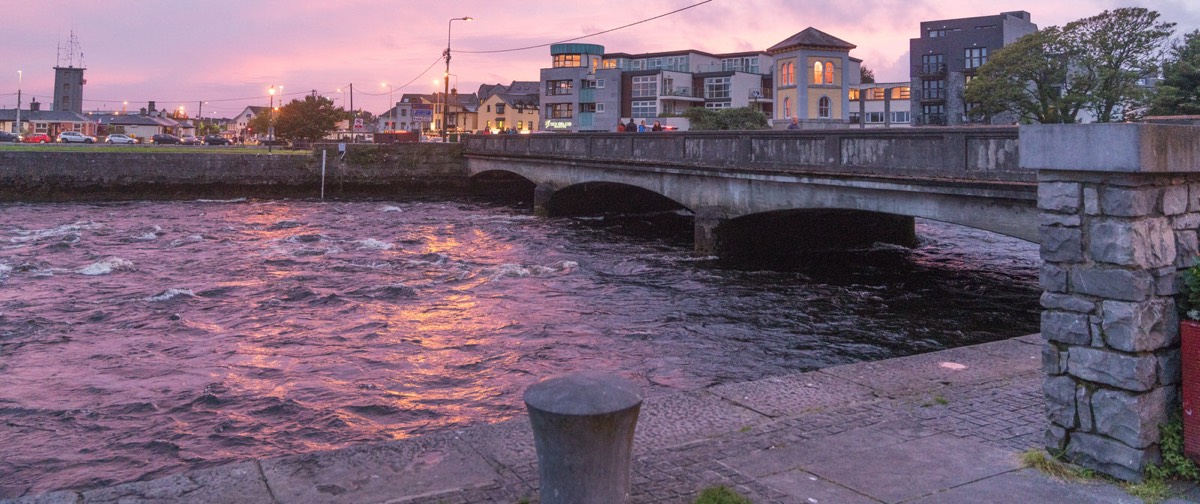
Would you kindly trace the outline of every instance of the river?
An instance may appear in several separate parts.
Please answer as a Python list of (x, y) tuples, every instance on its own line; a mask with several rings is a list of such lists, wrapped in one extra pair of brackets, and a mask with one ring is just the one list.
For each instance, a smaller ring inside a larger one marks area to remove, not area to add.
[(651, 397), (863, 360), (881, 359), (1012, 337), (1038, 331), (1037, 245), (966, 228), (918, 219), (919, 248), (885, 246), (809, 257), (797, 263), (765, 267), (693, 257), (689, 241), (661, 228), (689, 229), (686, 214), (537, 219), (525, 209), (496, 203), (446, 199), (393, 201), (210, 201), (1, 204), (0, 222), (0, 498), (60, 489), (96, 487), (246, 459), (332, 449), (502, 420), (522, 413), (523, 388), (549, 375), (583, 368), (611, 370), (639, 382)]

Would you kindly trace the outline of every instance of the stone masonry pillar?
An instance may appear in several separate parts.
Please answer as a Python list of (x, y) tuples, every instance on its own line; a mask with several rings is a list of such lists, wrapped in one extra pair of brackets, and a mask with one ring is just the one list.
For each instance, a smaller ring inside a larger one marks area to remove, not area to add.
[(549, 204), (552, 196), (556, 192), (556, 188), (544, 184), (540, 184), (535, 187), (534, 191), (533, 208), (535, 216), (542, 217), (550, 217), (550, 208)]
[(725, 211), (719, 207), (699, 207), (694, 210), (694, 253), (701, 256), (715, 255), (718, 251), (718, 238), (716, 232), (717, 227), (727, 219)]
[(1160, 427), (1177, 408), (1180, 371), (1175, 279), (1177, 271), (1193, 264), (1197, 253), (1197, 229), (1200, 225), (1200, 127), (1137, 124), (1023, 125), (1020, 131), (1021, 168), (1038, 170), (1038, 206), (1040, 211), (1042, 314), (1044, 389), (1049, 423), (1045, 438), (1047, 449), (1081, 465), (1124, 480), (1140, 481), (1146, 465), (1160, 462)]

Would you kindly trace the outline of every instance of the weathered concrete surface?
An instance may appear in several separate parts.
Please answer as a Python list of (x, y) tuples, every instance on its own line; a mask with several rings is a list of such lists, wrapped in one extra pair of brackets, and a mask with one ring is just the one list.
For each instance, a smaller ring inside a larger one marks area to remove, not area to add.
[[(1040, 359), (1042, 339), (1034, 335), (1001, 342), (874, 363), (863, 363), (740, 384), (723, 385), (707, 391), (646, 399), (635, 442), (632, 503), (690, 503), (703, 488), (725, 484), (759, 504), (827, 502), (864, 503), (895, 502), (948, 503), (1069, 502), (1138, 503), (1114, 483), (1064, 482), (1018, 466), (1019, 454), (1040, 445), (1045, 422), (1040, 372), (1027, 363)], [(118, 502), (223, 502), (468, 503), (537, 501), (537, 466), (527, 417), (464, 431), (338, 451), (239, 464), (86, 492), (63, 492), (19, 499), (4, 504)], [(1200, 491), (1191, 485), (1177, 487), (1173, 503), (1200, 502)], [(964, 363), (966, 369), (949, 369), (938, 363)]]
[[(253, 149), (209, 147), (197, 147), (196, 153), (156, 152), (154, 146), (134, 147), (117, 151), (83, 146), (68, 150), (0, 151), (0, 201), (84, 200), (89, 199), (167, 199), (209, 197), (319, 197), (321, 188), (321, 151), (326, 150), (325, 197), (411, 193), (419, 191), (423, 194), (454, 194), (466, 192), (468, 182), (460, 145), (398, 144), (394, 145), (351, 145), (344, 160), (339, 160), (335, 145), (319, 145), (309, 154), (271, 154)], [(201, 149), (221, 149), (217, 152), (200, 152)]]

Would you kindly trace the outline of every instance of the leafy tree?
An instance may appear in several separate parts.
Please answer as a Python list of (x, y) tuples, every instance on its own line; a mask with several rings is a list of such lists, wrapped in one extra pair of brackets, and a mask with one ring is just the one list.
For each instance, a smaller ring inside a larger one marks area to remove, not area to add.
[(766, 115), (762, 112), (749, 107), (742, 107), (716, 110), (712, 110), (702, 107), (693, 107), (686, 110), (683, 115), (689, 120), (689, 128), (694, 131), (717, 130), (748, 130), (765, 129), (769, 127)]
[(1068, 44), (1078, 50), (1079, 57), (1075, 62), (1095, 81), (1088, 104), (1098, 122), (1121, 121), (1145, 108), (1149, 96), (1147, 90), (1138, 84), (1139, 79), (1156, 73), (1163, 45), (1172, 34), (1176, 22), (1158, 22), (1159, 12), (1137, 7), (1128, 7), (1112, 10), (1067, 24), (1063, 29)]
[(246, 125), (253, 136), (265, 136), (268, 134), (269, 128), (272, 122), (272, 116), (278, 117), (279, 111), (264, 110), (263, 112), (255, 115)]
[(1163, 67), (1163, 81), (1159, 83), (1153, 100), (1152, 115), (1189, 115), (1200, 114), (1200, 29), (1184, 35), (1183, 41), (1175, 43), (1171, 49), (1169, 57)]
[(295, 140), (314, 141), (325, 137), (337, 129), (337, 122), (347, 118), (348, 114), (340, 108), (334, 108), (332, 100), (322, 97), (306, 96), (302, 99), (296, 99), (276, 110), (257, 115), (248, 123), (251, 130), (261, 135), (266, 135), (273, 121), (276, 138), (290, 141)]
[(864, 84), (868, 84), (876, 82), (874, 71), (865, 66), (860, 66), (860, 73), (861, 77), (860, 82)]
[(1077, 51), (1066, 42), (1062, 29), (1054, 26), (1027, 35), (995, 52), (984, 65), (979, 68), (975, 77), (968, 85), (963, 96), (964, 101), (977, 104), (970, 113), (973, 117), (988, 120), (1005, 113), (1016, 114), (1023, 122), (1054, 123), (1075, 123), (1080, 110), (1087, 102), (1093, 80), (1075, 70), (1071, 63), (1078, 55)]

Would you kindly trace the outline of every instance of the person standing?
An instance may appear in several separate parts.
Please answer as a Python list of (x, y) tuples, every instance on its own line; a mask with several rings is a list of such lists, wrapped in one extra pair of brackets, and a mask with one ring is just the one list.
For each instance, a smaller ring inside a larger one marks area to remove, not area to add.
[(625, 127), (623, 123), (619, 120), (616, 126), (616, 132), (621, 133), (625, 131)]
[(642, 120), (638, 126), (638, 132), (646, 132), (647, 130), (647, 126), (645, 120)]
[(660, 122), (656, 120), (653, 124), (651, 131), (657, 132), (662, 131), (663, 131), (663, 128)]
[(788, 130), (796, 130), (800, 129), (798, 122), (798, 117), (796, 116), (792, 116), (791, 119), (790, 123), (787, 127)]
[(626, 132), (632, 132), (636, 133), (638, 131), (638, 127), (633, 118), (631, 117), (629, 121), (625, 126)]

